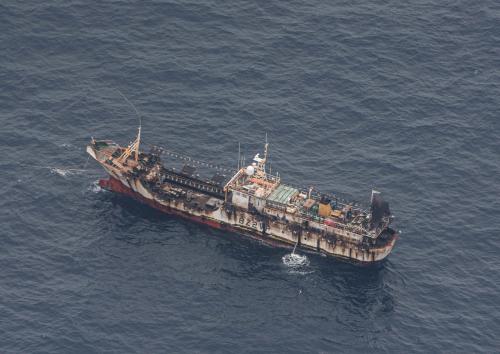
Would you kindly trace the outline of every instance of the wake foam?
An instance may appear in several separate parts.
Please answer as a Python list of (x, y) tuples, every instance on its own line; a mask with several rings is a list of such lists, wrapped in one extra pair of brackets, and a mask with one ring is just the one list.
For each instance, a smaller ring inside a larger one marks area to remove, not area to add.
[(61, 147), (67, 149), (75, 149), (76, 147), (76, 146), (70, 143), (63, 143), (58, 145)]
[(51, 173), (56, 174), (63, 177), (67, 177), (74, 174), (76, 173), (74, 171), (70, 169), (54, 168), (50, 168)]
[(105, 191), (104, 189), (100, 187), (99, 182), (99, 180), (97, 180), (93, 182), (92, 183), (88, 188), (89, 191), (93, 193), (99, 193)]
[(51, 173), (56, 174), (63, 177), (68, 177), (73, 175), (77, 175), (82, 173), (86, 171), (85, 169), (76, 169), (70, 168), (68, 169), (51, 167), (50, 169)]
[(292, 254), (287, 254), (282, 257), (283, 264), (288, 267), (291, 273), (304, 274), (308, 274), (313, 272), (307, 268), (310, 263), (308, 258), (304, 255), (294, 254), (296, 253), (290, 253)]

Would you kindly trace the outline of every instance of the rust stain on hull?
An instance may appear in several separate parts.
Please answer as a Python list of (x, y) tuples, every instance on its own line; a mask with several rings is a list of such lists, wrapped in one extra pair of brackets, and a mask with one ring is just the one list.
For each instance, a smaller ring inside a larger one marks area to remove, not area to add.
[[(149, 206), (166, 214), (175, 216), (217, 229), (231, 232), (242, 235), (270, 246), (293, 249), (295, 244), (292, 242), (287, 242), (266, 237), (263, 237), (260, 233), (234, 227), (230, 224), (222, 223), (208, 219), (202, 216), (201, 217), (177, 210), (161, 204), (153, 200), (148, 199), (126, 186), (120, 181), (112, 176), (107, 179), (103, 179), (99, 180), (100, 187), (131, 198)], [(377, 261), (373, 260), (374, 254), (372, 260), (364, 261), (335, 254), (335, 258), (344, 262), (365, 266), (375, 266), (380, 264), (386, 260), (384, 259)], [(324, 252), (305, 248), (300, 249), (310, 254), (325, 255), (330, 256)], [(397, 233), (391, 241), (393, 247), (397, 237)]]

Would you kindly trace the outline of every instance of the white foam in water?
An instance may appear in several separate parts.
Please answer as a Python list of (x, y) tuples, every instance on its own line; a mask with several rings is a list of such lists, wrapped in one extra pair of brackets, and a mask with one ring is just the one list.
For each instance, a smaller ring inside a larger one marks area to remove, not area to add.
[(50, 170), (51, 172), (59, 175), (63, 177), (66, 177), (73, 174), (74, 172), (72, 170), (66, 169), (55, 168), (51, 168)]
[(309, 261), (307, 257), (302, 255), (292, 253), (284, 256), (282, 258), (284, 264), (291, 267), (296, 267), (305, 266), (309, 265)]
[(61, 147), (63, 147), (68, 149), (70, 148), (74, 148), (75, 146), (73, 144), (67, 143), (63, 143), (58, 145)]
[(99, 181), (97, 180), (93, 182), (92, 183), (89, 187), (88, 190), (94, 193), (98, 193), (104, 191), (99, 185)]
[(292, 273), (307, 274), (311, 273), (313, 271), (308, 270), (307, 267), (308, 267), (310, 263), (308, 258), (304, 255), (294, 254), (296, 253), (292, 253), (284, 256), (282, 258), (283, 263), (289, 268)]
[(52, 167), (54, 168), (50, 168), (51, 173), (60, 175), (60, 176), (64, 177), (68, 177), (68, 176), (80, 174), (86, 170), (82, 169), (77, 169), (71, 168), (67, 169), (59, 168)]

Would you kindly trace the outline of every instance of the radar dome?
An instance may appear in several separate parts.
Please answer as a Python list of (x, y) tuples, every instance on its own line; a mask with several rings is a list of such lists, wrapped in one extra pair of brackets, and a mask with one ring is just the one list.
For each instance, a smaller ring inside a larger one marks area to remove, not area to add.
[(254, 167), (250, 165), (250, 167), (249, 165), (246, 169), (246, 173), (249, 177), (250, 176), (254, 175), (255, 171), (255, 168)]

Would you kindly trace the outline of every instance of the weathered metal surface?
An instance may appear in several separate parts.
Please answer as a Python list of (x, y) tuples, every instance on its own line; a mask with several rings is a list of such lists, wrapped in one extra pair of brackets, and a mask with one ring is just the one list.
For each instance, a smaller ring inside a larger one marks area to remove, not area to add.
[[(393, 248), (398, 235), (387, 227), (374, 231), (366, 229), (368, 215), (357, 209), (357, 216), (346, 220), (346, 215), (352, 210), (352, 206), (345, 206), (342, 212), (342, 218), (338, 217), (340, 211), (336, 210), (327, 218), (321, 217), (311, 211), (317, 203), (305, 193), (295, 188), (280, 184), (280, 178), (265, 174), (265, 159), (256, 157), (255, 169), (242, 169), (222, 188), (212, 181), (204, 181), (191, 176), (192, 172), (184, 174), (166, 170), (154, 155), (140, 153), (136, 161), (135, 146), (129, 157), (122, 161), (117, 161), (124, 157), (123, 148), (111, 142), (93, 142), (87, 149), (88, 153), (101, 164), (110, 176), (110, 180), (101, 180), (101, 186), (115, 192), (127, 195), (159, 210), (217, 228), (237, 232), (273, 245), (292, 246), (296, 244), (305, 251), (319, 253), (365, 264), (377, 262), (386, 258)], [(387, 219), (381, 218), (379, 224)]]

